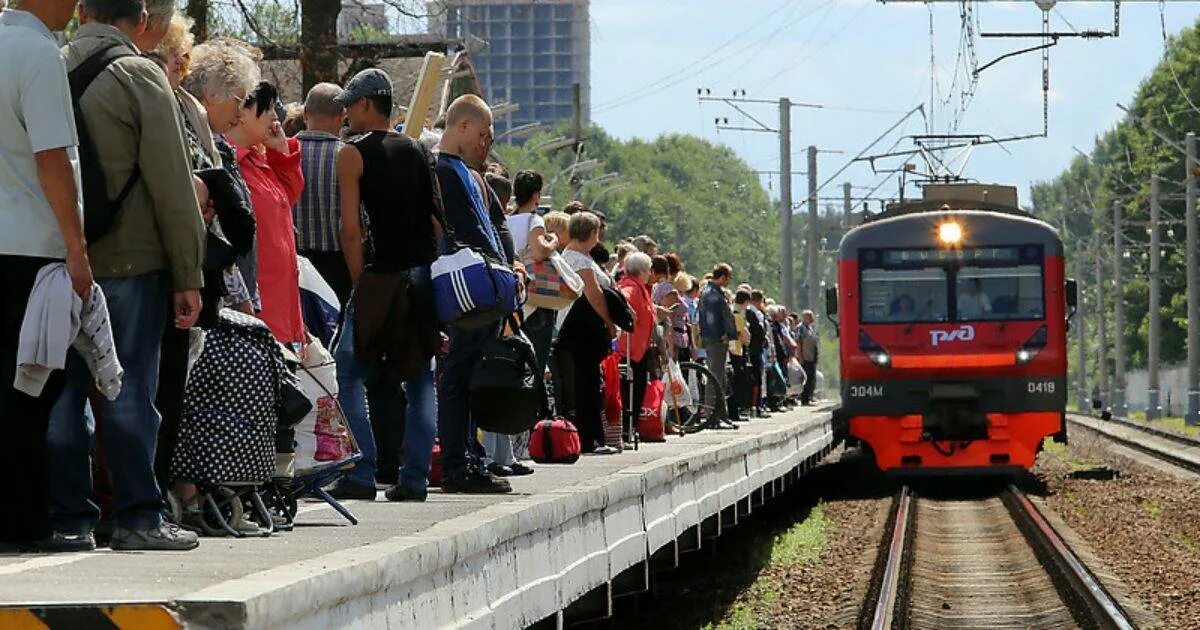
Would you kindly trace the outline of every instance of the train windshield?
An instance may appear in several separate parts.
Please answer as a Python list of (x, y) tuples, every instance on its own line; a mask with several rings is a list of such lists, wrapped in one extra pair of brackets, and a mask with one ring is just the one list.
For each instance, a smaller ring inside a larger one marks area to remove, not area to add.
[(891, 250), (865, 250), (860, 257), (861, 302), (860, 315), (862, 323), (921, 323), (1022, 320), (1039, 320), (1045, 317), (1041, 247), (951, 250)]

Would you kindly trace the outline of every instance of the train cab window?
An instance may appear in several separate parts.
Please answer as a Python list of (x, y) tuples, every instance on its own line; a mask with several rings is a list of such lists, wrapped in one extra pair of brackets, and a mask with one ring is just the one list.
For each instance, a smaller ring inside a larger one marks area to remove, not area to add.
[(981, 267), (963, 266), (956, 274), (956, 312), (958, 321), (976, 321), (1044, 318), (1042, 271), (1040, 265), (1019, 265), (1000, 267)]
[(865, 323), (893, 323), (940, 322), (948, 320), (947, 272), (942, 267), (926, 268), (886, 269), (864, 269), (861, 276), (862, 298), (861, 321)]

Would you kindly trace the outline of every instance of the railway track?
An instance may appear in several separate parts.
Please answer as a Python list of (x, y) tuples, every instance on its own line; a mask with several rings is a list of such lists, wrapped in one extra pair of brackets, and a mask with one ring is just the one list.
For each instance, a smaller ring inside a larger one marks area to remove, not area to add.
[(1196, 474), (1200, 474), (1200, 440), (1125, 419), (1115, 418), (1106, 421), (1086, 416), (1067, 414), (1068, 423), (1099, 435), (1105, 439), (1125, 447), (1145, 454)]
[(868, 597), (859, 619), (859, 627), (880, 630), (895, 628), (1134, 628), (1131, 620), (1090, 570), (1077, 557), (1024, 493), (1012, 485), (997, 496), (966, 500), (919, 497), (906, 485), (896, 498)]

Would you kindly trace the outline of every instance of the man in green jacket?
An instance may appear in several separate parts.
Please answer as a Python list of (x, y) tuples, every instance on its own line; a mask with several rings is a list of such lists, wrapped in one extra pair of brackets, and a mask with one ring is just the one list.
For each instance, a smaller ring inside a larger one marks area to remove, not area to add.
[[(110, 229), (88, 246), (93, 273), (107, 298), (117, 354), (126, 371), (121, 392), (114, 401), (102, 400), (95, 410), (103, 423), (103, 447), (115, 492), (115, 527), (111, 544), (114, 549), (186, 550), (198, 546), (197, 536), (161, 520), (161, 497), (153, 466), (160, 415), (155, 407), (162, 333), (170, 316), (178, 328), (191, 328), (199, 314), (205, 230), (186, 153), (182, 123), (165, 74), (155, 62), (138, 56), (139, 48), (153, 49), (164, 34), (175, 9), (173, 0), (81, 0), (82, 25), (64, 52), (68, 73), (99, 52), (115, 45), (132, 54), (115, 60), (91, 83), (80, 99), (81, 114), (106, 179), (109, 198), (114, 200), (132, 178), (133, 184)], [(92, 481), (87, 449), (93, 434), (84, 414), (84, 404), (91, 388), (90, 375), (81, 357), (72, 351), (67, 360), (67, 385), (52, 413), (48, 435), (49, 460), (55, 462), (50, 473), (50, 506), (54, 540), (65, 541), (64, 548), (95, 545), (91, 535), (100, 513), (89, 499)], [(94, 211), (85, 204), (84, 214)]]

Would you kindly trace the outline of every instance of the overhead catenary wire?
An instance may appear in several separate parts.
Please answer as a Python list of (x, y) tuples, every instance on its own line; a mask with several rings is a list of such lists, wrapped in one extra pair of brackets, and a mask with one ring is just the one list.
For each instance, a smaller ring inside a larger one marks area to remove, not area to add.
[(652, 82), (605, 102), (597, 103), (596, 107), (604, 107), (638, 93), (655, 87), (662, 83), (670, 80), (679, 74), (703, 62), (738, 41), (749, 32), (766, 22), (788, 6), (804, 0), (784, 0), (780, 4), (747, 27), (733, 36), (704, 55), (694, 60), (688, 64)]
[(792, 27), (797, 23), (812, 16), (821, 9), (833, 4), (837, 0), (826, 0), (824, 3), (810, 11), (804, 13), (788, 22), (784, 23), (760, 39), (750, 43), (711, 63), (690, 73), (681, 74), (671, 81), (643, 94), (638, 94), (618, 102), (614, 101), (607, 105), (595, 108), (593, 113), (601, 113), (622, 107), (636, 102), (679, 84), (734, 58), (758, 44), (763, 39), (769, 38), (782, 31)]

